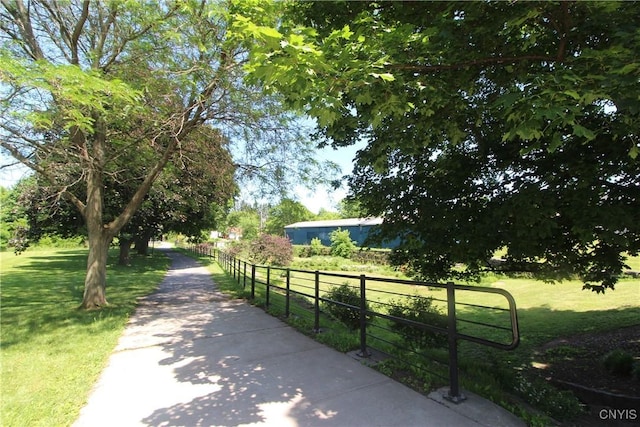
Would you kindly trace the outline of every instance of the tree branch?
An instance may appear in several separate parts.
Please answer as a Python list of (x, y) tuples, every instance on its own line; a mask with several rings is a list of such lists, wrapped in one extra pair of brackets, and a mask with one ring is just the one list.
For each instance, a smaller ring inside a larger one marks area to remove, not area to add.
[(4, 7), (13, 18), (15, 23), (17, 24), (22, 35), (22, 41), (27, 42), (19, 44), (23, 49), (32, 59), (37, 60), (44, 58), (43, 52), (38, 43), (35, 36), (32, 25), (29, 12), (26, 8), (22, 0), (10, 1), (12, 0), (1, 0)]
[(46, 169), (41, 167), (36, 163), (32, 162), (29, 158), (23, 155), (17, 148), (10, 144), (0, 140), (0, 146), (1, 146), (11, 153), (11, 155), (21, 163), (44, 177), (52, 186), (58, 192), (76, 206), (82, 215), (85, 216), (85, 204), (72, 193), (68, 191), (68, 187), (57, 184), (54, 176), (49, 173)]
[(77, 22), (70, 40), (70, 48), (72, 51), (72, 64), (79, 65), (78, 48), (78, 42), (83, 29), (85, 23), (88, 18), (89, 12), (89, 0), (85, 0), (83, 3), (81, 15)]
[(110, 223), (106, 226), (111, 237), (115, 237), (120, 231), (130, 220), (141, 205), (154, 182), (156, 180), (171, 157), (178, 143), (178, 138), (173, 138), (165, 150), (162, 156), (151, 169), (143, 181), (120, 214)]
[(387, 68), (394, 70), (409, 71), (416, 73), (422, 73), (426, 74), (438, 71), (457, 70), (469, 67), (484, 65), (499, 64), (509, 63), (513, 64), (526, 61), (534, 61), (557, 62), (559, 58), (546, 55), (525, 55), (523, 56), (501, 57), (495, 57), (479, 59), (453, 64), (425, 65), (413, 65), (407, 64), (389, 65)]

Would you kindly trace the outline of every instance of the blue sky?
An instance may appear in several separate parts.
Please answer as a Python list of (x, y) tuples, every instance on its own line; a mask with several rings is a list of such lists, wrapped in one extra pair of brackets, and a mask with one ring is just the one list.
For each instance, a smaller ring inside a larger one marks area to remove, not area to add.
[[(343, 184), (342, 188), (335, 190), (322, 186), (312, 190), (301, 188), (296, 189), (296, 195), (299, 201), (311, 211), (317, 214), (321, 208), (332, 211), (337, 211), (337, 204), (347, 195), (347, 186)], [(351, 173), (353, 168), (353, 160), (358, 150), (362, 148), (365, 144), (358, 144), (348, 147), (342, 147), (335, 150), (330, 147), (318, 150), (318, 160), (329, 160), (339, 165), (341, 169), (341, 176)]]

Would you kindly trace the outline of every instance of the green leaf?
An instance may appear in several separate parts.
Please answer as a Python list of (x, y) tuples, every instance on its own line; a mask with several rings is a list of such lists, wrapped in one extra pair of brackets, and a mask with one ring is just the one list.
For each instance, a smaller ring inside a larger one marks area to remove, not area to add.
[(282, 38), (282, 34), (277, 30), (273, 28), (269, 27), (259, 27), (257, 32), (265, 37), (271, 38), (278, 39)]
[(573, 131), (576, 136), (583, 137), (587, 139), (589, 141), (594, 139), (596, 134), (592, 131), (578, 124), (574, 124), (573, 127)]
[(395, 77), (390, 73), (380, 73), (382, 74), (376, 73), (371, 73), (369, 74), (375, 78), (379, 78), (383, 80), (384, 81), (395, 81)]
[(569, 96), (576, 100), (580, 100), (580, 96), (577, 91), (573, 90), (566, 90), (562, 92), (564, 93), (564, 94)]
[(358, 94), (355, 99), (356, 103), (361, 104), (368, 105), (372, 104), (373, 100), (373, 98), (370, 92), (369, 91), (365, 91), (363, 92)]
[(552, 138), (551, 142), (547, 150), (549, 152), (554, 152), (563, 143), (562, 138), (562, 136), (560, 132), (555, 132), (552, 137)]
[(640, 64), (638, 63), (631, 63), (626, 65), (620, 69), (615, 71), (616, 74), (620, 74), (622, 75), (629, 74), (634, 72), (640, 68)]

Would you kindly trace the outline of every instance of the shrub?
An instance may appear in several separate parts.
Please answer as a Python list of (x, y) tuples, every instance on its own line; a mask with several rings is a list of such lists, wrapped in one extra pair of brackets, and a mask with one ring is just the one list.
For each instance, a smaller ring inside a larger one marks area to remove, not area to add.
[[(433, 306), (433, 299), (429, 297), (425, 297), (413, 296), (404, 303), (395, 301), (391, 302), (391, 307), (387, 313), (392, 316), (446, 329), (447, 325), (447, 318), (438, 308)], [(430, 347), (442, 347), (446, 345), (448, 341), (447, 335), (443, 333), (438, 333), (412, 325), (397, 321), (392, 321), (391, 329), (398, 333), (404, 340), (404, 341), (415, 349), (422, 349)]]
[(304, 258), (310, 256), (309, 252), (309, 248), (308, 245), (293, 245), (294, 258), (295, 257), (300, 257)]
[(350, 234), (349, 230), (342, 230), (339, 228), (330, 233), (331, 247), (331, 254), (335, 256), (346, 258), (350, 258), (351, 254), (356, 250), (356, 246), (354, 241), (350, 239)]
[(49, 234), (41, 237), (37, 242), (37, 246), (42, 247), (50, 247), (65, 248), (74, 248), (79, 247), (83, 245), (85, 241), (84, 237), (63, 237), (55, 235), (49, 235)]
[(226, 244), (223, 250), (231, 256), (235, 257), (239, 257), (241, 258), (247, 256), (248, 258), (249, 249), (249, 245), (248, 241), (238, 240)]
[(320, 239), (316, 237), (312, 239), (310, 243), (309, 252), (310, 256), (323, 255), (325, 248)]
[[(337, 304), (332, 302), (323, 302), (323, 309), (350, 329), (355, 330), (360, 328), (360, 293), (346, 283), (339, 286), (334, 286), (326, 293), (325, 298), (341, 304)], [(369, 310), (368, 303), (365, 308)], [(347, 303), (348, 306), (342, 305)]]
[(630, 376), (633, 370), (634, 360), (632, 355), (621, 349), (615, 349), (605, 355), (603, 363), (606, 370), (616, 375), (625, 376)]
[(555, 388), (543, 380), (535, 378), (529, 379), (519, 374), (516, 379), (516, 383), (514, 391), (525, 399), (527, 403), (532, 404), (543, 411), (550, 416), (562, 421), (571, 420), (584, 413), (584, 408), (578, 399), (569, 391), (562, 391)]
[(286, 266), (290, 264), (293, 258), (293, 248), (291, 242), (285, 237), (266, 234), (261, 234), (258, 238), (251, 242), (249, 252), (250, 260), (255, 263), (260, 264), (280, 266)]
[(28, 228), (24, 226), (17, 226), (14, 230), (13, 236), (9, 239), (8, 244), (9, 247), (13, 247), (16, 255), (17, 255), (23, 252), (30, 246), (30, 242), (29, 235), (30, 233)]
[(390, 265), (389, 259), (390, 251), (376, 250), (365, 250), (363, 251), (357, 251), (353, 253), (351, 259), (357, 262), (362, 263), (381, 265)]

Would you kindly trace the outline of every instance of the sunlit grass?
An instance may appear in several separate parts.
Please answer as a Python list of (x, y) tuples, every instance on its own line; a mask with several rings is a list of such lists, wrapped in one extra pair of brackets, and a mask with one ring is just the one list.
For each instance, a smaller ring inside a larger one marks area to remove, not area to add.
[[(97, 311), (84, 311), (78, 309), (82, 297), (86, 260), (86, 249), (40, 249), (27, 251), (18, 257), (9, 252), (0, 253), (1, 313), (0, 323), (1, 331), (0, 350), (2, 358), (1, 375), (1, 425), (6, 426), (37, 426), (70, 425), (74, 421), (105, 364), (139, 298), (151, 292), (163, 277), (168, 265), (167, 259), (161, 254), (145, 258), (133, 258), (130, 268), (109, 264), (107, 295), (110, 307)], [(110, 261), (116, 262), (117, 252), (110, 253)]]
[(637, 257), (629, 257), (625, 260), (625, 264), (629, 267), (629, 269), (633, 271), (640, 272), (640, 256), (635, 256)]

